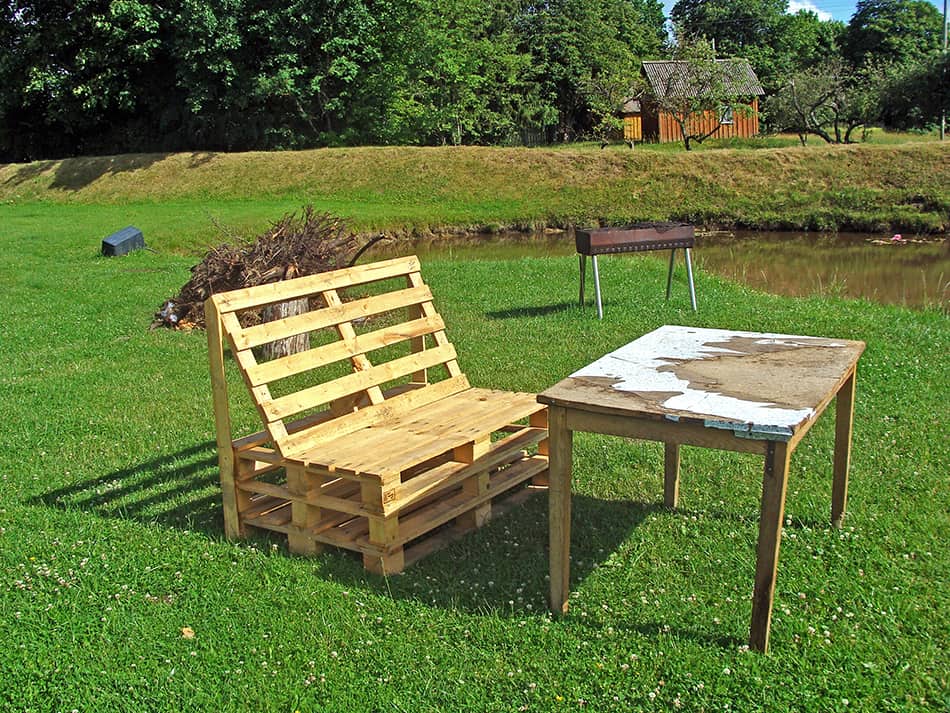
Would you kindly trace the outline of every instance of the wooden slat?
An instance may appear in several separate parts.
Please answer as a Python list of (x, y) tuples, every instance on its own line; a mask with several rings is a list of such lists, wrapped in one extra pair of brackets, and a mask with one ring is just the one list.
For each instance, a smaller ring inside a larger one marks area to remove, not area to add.
[(383, 403), (365, 407), (353, 413), (293, 434), (281, 444), (281, 449), (286, 458), (298, 458), (308, 464), (314, 461), (306, 451), (330, 439), (344, 436), (373, 424), (399, 415), (471, 388), (464, 374), (457, 377), (432, 384), (421, 388), (409, 390), (386, 399)]
[(491, 476), (490, 484), (486, 492), (474, 499), (462, 493), (439, 501), (430, 506), (419, 510), (400, 521), (398, 544), (402, 544), (418, 537), (478, 505), (495, 497), (502, 492), (528, 479), (547, 468), (548, 460), (541, 456), (534, 456), (525, 459)]
[(536, 444), (547, 435), (546, 429), (524, 428), (522, 431), (492, 444), (489, 452), (471, 464), (462, 464), (453, 461), (442, 465), (409, 480), (396, 489), (396, 499), (384, 506), (387, 513), (398, 511), (420, 498), (432, 492), (457, 485), (470, 476), (484, 470), (490, 470), (506, 464), (521, 455), (526, 448)]
[(280, 498), (317, 507), (359, 516), (382, 513), (381, 509), (377, 510), (364, 508), (359, 500), (335, 497), (322, 494), (305, 497), (293, 494), (284, 486), (258, 481), (240, 483), (238, 487), (243, 491)]
[(220, 312), (233, 312), (299, 298), (321, 291), (331, 289), (339, 289), (354, 285), (365, 284), (403, 275), (410, 272), (419, 270), (419, 259), (415, 256), (407, 256), (308, 276), (291, 280), (235, 290), (212, 296)]
[(393, 360), (373, 367), (368, 370), (347, 375), (330, 382), (312, 387), (263, 403), (261, 407), (269, 422), (274, 422), (287, 416), (319, 406), (366, 389), (407, 375), (422, 368), (430, 367), (443, 363), (456, 357), (455, 348), (451, 344)]
[[(352, 343), (358, 336), (351, 321), (341, 322), (336, 327), (338, 335), (344, 343)], [(352, 369), (356, 372), (365, 372), (372, 368), (372, 364), (365, 353), (359, 352), (350, 357)], [(374, 385), (368, 388), (360, 394), (359, 400), (365, 400), (372, 404), (379, 404), (385, 399), (379, 386)], [(343, 303), (336, 290), (329, 290), (321, 293), (323, 299), (328, 308), (341, 308)], [(331, 403), (330, 410), (338, 416), (356, 409), (357, 403), (347, 403), (343, 402)]]
[(229, 330), (229, 334), (236, 349), (248, 349), (299, 334), (315, 331), (354, 320), (373, 316), (429, 301), (433, 298), (427, 285), (388, 292), (350, 301), (344, 304), (325, 307), (277, 320), (262, 323), (235, 331)]
[[(287, 432), (291, 435), (310, 427), (330, 420), (332, 416), (328, 411), (322, 411), (294, 421), (285, 425)], [(232, 441), (234, 450), (238, 453), (261, 446), (271, 441), (270, 435), (265, 431), (260, 431)], [(390, 392), (397, 391), (393, 389), (383, 393), (388, 399)]]
[[(421, 315), (428, 316), (434, 316), (438, 314), (432, 301), (428, 301), (420, 303), (419, 307)], [(462, 371), (456, 360), (451, 360), (445, 364), (449, 377), (455, 377), (461, 375)], [(420, 272), (416, 271), (409, 274), (407, 279), (409, 284), (417, 288), (425, 285), (425, 284)], [(443, 346), (450, 343), (444, 331), (440, 330), (433, 333), (434, 340), (437, 346)]]

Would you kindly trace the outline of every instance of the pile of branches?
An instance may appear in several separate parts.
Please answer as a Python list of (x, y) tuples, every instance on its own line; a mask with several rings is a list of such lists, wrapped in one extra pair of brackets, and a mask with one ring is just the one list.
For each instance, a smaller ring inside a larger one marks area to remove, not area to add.
[[(252, 240), (239, 240), (223, 244), (210, 250), (199, 263), (191, 268), (191, 277), (176, 296), (166, 301), (155, 316), (152, 328), (162, 326), (178, 329), (205, 328), (204, 303), (211, 294), (270, 283), (331, 270), (352, 265), (366, 249), (386, 236), (380, 235), (365, 237), (351, 232), (343, 220), (328, 213), (317, 213), (311, 204), (303, 208), (300, 217), (295, 213), (286, 214), (265, 233)], [(246, 315), (241, 321), (255, 321), (254, 315)]]

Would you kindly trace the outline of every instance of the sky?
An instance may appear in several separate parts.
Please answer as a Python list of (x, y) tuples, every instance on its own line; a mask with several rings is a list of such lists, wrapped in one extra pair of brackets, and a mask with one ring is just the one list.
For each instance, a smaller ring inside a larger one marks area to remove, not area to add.
[[(809, 10), (816, 13), (821, 20), (838, 20), (847, 23), (853, 15), (857, 0), (789, 0), (789, 12), (795, 12), (802, 9)], [(664, 5), (667, 18), (676, 0), (665, 0)], [(943, 0), (929, 0), (942, 14), (943, 8)]]

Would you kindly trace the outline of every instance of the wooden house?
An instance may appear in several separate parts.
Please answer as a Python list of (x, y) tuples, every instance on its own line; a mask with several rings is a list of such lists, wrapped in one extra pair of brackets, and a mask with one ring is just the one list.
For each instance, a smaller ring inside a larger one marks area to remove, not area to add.
[[(703, 91), (691, 74), (689, 63), (682, 61), (644, 61), (642, 65), (643, 74), (650, 88), (650, 93), (628, 99), (621, 105), (624, 141), (675, 142), (683, 139), (680, 127), (671, 114), (660, 110), (651, 96), (664, 97), (685, 92), (687, 96), (696, 96)], [(750, 137), (759, 133), (758, 98), (764, 91), (749, 62), (742, 59), (721, 59), (716, 61), (727, 94), (738, 97), (737, 105), (719, 107), (717, 111), (708, 111), (691, 119), (694, 133), (705, 134), (712, 132), (716, 138)]]

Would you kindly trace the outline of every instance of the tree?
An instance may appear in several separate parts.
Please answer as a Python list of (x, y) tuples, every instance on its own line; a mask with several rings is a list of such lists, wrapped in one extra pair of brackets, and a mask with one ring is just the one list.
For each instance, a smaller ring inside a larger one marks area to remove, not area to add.
[[(661, 112), (667, 112), (679, 126), (686, 150), (690, 151), (692, 142), (701, 143), (706, 139), (718, 132), (722, 124), (724, 111), (746, 111), (740, 100), (736, 75), (747, 68), (746, 62), (738, 60), (717, 60), (711, 43), (703, 39), (691, 40), (680, 38), (673, 55), (673, 61), (667, 64), (668, 71), (658, 84), (653, 83), (646, 94)], [(705, 122), (700, 120), (706, 117), (712, 117), (711, 128), (704, 128)]]
[(870, 62), (903, 64), (918, 61), (935, 53), (940, 49), (942, 40), (943, 20), (935, 6), (925, 0), (860, 0), (848, 25), (843, 39), (845, 56), (854, 67), (861, 67)]
[(755, 68), (761, 81), (767, 86), (773, 85), (781, 75), (781, 63), (776, 60), (776, 40), (781, 37), (789, 0), (678, 0), (671, 11), (671, 19), (678, 34), (696, 38), (704, 38), (713, 44), (718, 57), (731, 57), (747, 59)]
[(881, 71), (869, 68), (859, 71), (854, 70), (841, 59), (794, 73), (777, 93), (767, 99), (764, 108), (770, 124), (775, 129), (796, 132), (804, 146), (809, 134), (816, 135), (829, 143), (850, 143), (855, 130), (872, 124), (880, 115), (883, 84)]
[[(134, 144), (147, 132), (148, 117), (155, 107), (150, 101), (152, 94), (139, 91), (142, 86), (152, 87), (163, 82), (160, 33), (161, 11), (151, 4), (132, 0), (78, 0), (74, 2), (24, 2), (16, 0), (0, 4), (0, 141), (0, 159), (20, 160), (46, 155), (78, 152)], [(115, 126), (122, 126), (124, 135), (117, 136)]]
[(924, 129), (938, 123), (942, 113), (950, 115), (950, 53), (940, 53), (926, 57), (919, 61), (882, 67), (882, 95), (888, 99), (882, 103), (881, 120), (884, 125), (901, 130)]
[(636, 79), (639, 59), (659, 56), (666, 38), (662, 4), (656, 0), (551, 0), (531, 4), (525, 8), (520, 23), (524, 46), (533, 56), (541, 82), (541, 97), (553, 108), (557, 118), (557, 136), (563, 140), (589, 134), (605, 115), (603, 106), (591, 112), (590, 100), (603, 94), (594, 88), (613, 83), (619, 72), (630, 72), (626, 80), (631, 83)]

